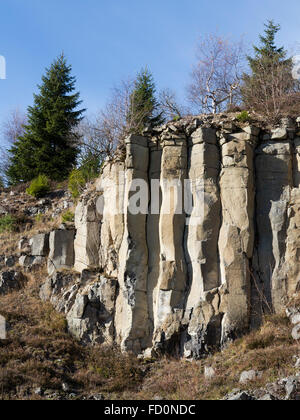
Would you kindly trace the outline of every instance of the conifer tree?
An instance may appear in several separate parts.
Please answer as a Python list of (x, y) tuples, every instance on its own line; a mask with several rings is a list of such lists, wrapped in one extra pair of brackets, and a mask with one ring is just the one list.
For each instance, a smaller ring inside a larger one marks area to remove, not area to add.
[(251, 68), (255, 71), (255, 63), (263, 59), (267, 61), (271, 59), (278, 58), (276, 59), (281, 60), (286, 57), (287, 53), (283, 47), (276, 47), (275, 40), (276, 34), (280, 31), (281, 27), (280, 25), (276, 25), (273, 20), (269, 20), (267, 24), (263, 25), (265, 26), (264, 35), (259, 35), (261, 46), (253, 46), (255, 54), (255, 58), (247, 57)]
[(275, 42), (276, 36), (280, 29), (280, 25), (276, 25), (271, 19), (265, 26), (264, 34), (259, 36), (260, 42), (260, 46), (253, 46), (254, 51), (254, 55), (247, 57), (250, 69), (250, 74), (244, 74), (243, 79), (243, 85), (241, 91), (244, 102), (246, 106), (255, 111), (260, 112), (274, 120), (279, 117), (283, 110), (291, 107), (292, 103), (295, 99), (295, 94), (298, 88), (296, 81), (292, 78), (292, 59), (287, 56), (287, 51), (282, 47), (278, 47)]
[(77, 110), (80, 104), (79, 93), (74, 93), (76, 79), (71, 74), (72, 67), (67, 64), (66, 57), (62, 53), (53, 63), (42, 78), (42, 84), (38, 86), (40, 92), (34, 95), (34, 104), (28, 108), (28, 122), (23, 136), (19, 137), (10, 150), (10, 164), (7, 172), (7, 176), (11, 184), (29, 181), (41, 174), (45, 175), (54, 180), (61, 180), (66, 178), (75, 164), (79, 150), (76, 144), (74, 129), (82, 119), (82, 114), (85, 110)]
[(156, 90), (154, 81), (152, 75), (146, 67), (138, 74), (134, 84), (133, 92), (130, 97), (130, 105), (127, 118), (128, 120), (128, 124), (131, 128), (131, 132), (135, 134), (141, 134), (144, 128), (149, 125), (154, 126), (162, 124), (164, 120), (162, 116), (162, 112), (159, 111), (159, 104), (155, 96)]

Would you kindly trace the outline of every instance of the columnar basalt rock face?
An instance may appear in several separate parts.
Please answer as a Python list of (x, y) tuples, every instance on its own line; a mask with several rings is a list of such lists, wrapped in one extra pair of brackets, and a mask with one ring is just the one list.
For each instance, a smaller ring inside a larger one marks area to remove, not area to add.
[[(259, 323), (263, 312), (271, 310), (281, 312), (289, 298), (300, 288), (300, 219), (300, 122), (285, 118), (280, 126), (268, 130), (261, 124), (240, 123), (231, 115), (191, 117), (153, 129), (146, 129), (143, 136), (130, 136), (126, 141), (126, 158), (106, 162), (97, 185), (98, 194), (84, 197), (79, 203), (76, 211), (75, 270), (95, 273), (103, 277), (95, 281), (88, 274), (61, 289), (53, 279), (40, 292), (66, 312), (70, 332), (87, 342), (116, 343), (124, 350), (138, 354), (147, 351), (166, 352), (187, 357), (199, 358), (214, 348), (222, 346)], [(61, 267), (70, 266), (72, 257), (60, 259), (58, 237), (64, 234), (59, 231), (50, 234), (50, 258), (54, 258)], [(70, 243), (61, 247), (71, 249)]]
[[(149, 196), (148, 181), (149, 151), (147, 139), (139, 136), (132, 136), (126, 140), (127, 155), (125, 164), (124, 225), (124, 233), (119, 255), (118, 279), (119, 283), (120, 291), (116, 304), (116, 335), (118, 344), (125, 350), (130, 350), (138, 352), (147, 347), (147, 342), (149, 342), (149, 322), (147, 298), (148, 254), (146, 231), (146, 215), (148, 207), (148, 201), (147, 196)], [(134, 209), (140, 195), (138, 191), (139, 187), (145, 196), (141, 198), (146, 199), (146, 205), (144, 209), (138, 208), (138, 213)]]
[(182, 317), (184, 308), (184, 295), (187, 285), (187, 267), (183, 245), (186, 219), (183, 206), (184, 188), (184, 180), (187, 179), (187, 141), (184, 136), (176, 135), (170, 135), (162, 142), (161, 177), (160, 182), (162, 193), (162, 200), (159, 224), (160, 254), (158, 284), (156, 292), (156, 304), (154, 310), (154, 340), (160, 343), (169, 340), (173, 333), (174, 315), (177, 319)]
[(234, 134), (224, 135), (224, 142), (221, 147), (222, 151), (222, 164), (223, 168), (220, 175), (220, 188), (222, 211), (222, 225), (220, 230), (219, 241), (221, 283), (228, 288), (227, 304), (227, 310), (222, 321), (222, 330), (223, 340), (241, 331), (245, 331), (249, 324), (250, 320), (251, 276), (249, 261), (253, 254), (254, 236), (254, 193), (253, 157), (256, 138), (250, 134), (243, 132)]
[(124, 203), (125, 171), (125, 163), (118, 161), (113, 163), (109, 162), (105, 163), (103, 170), (102, 175), (97, 184), (97, 189), (102, 193), (102, 197), (97, 199), (96, 205), (98, 213), (102, 214), (101, 225), (99, 256), (99, 265), (108, 276), (114, 277), (118, 277), (118, 258), (119, 252), (123, 238), (124, 230), (124, 213), (123, 209)]
[(160, 268), (160, 243), (159, 226), (161, 206), (161, 188), (160, 183), (162, 152), (162, 147), (154, 137), (149, 144), (149, 183), (151, 196), (150, 197), (149, 210), (147, 220), (147, 237), (148, 259), (147, 299), (149, 320), (150, 322), (151, 334), (153, 333), (156, 322), (156, 317), (158, 293), (158, 283)]
[(285, 286), (286, 281), (288, 281), (284, 267), (284, 263), (286, 252), (288, 223), (288, 205), (290, 201), (293, 183), (292, 174), (292, 150), (290, 140), (280, 140), (276, 142), (272, 141), (263, 142), (257, 149), (256, 166), (256, 191), (257, 209), (256, 213), (257, 227), (257, 260), (256, 262), (258, 266), (257, 275), (258, 280), (261, 285), (269, 306), (273, 306), (276, 312), (283, 309), (283, 300), (286, 295)]

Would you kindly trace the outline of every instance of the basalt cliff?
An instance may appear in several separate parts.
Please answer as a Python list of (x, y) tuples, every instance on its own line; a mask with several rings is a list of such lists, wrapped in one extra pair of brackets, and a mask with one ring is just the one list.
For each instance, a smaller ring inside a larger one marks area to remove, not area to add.
[[(259, 325), (263, 314), (270, 311), (282, 313), (287, 302), (300, 287), (300, 120), (284, 118), (279, 126), (267, 129), (260, 123), (240, 123), (232, 116), (200, 116), (183, 119), (158, 128), (145, 130), (143, 136), (132, 136), (126, 139), (126, 144), (113, 159), (106, 161), (94, 190), (88, 190), (81, 198), (76, 208), (74, 229), (61, 229), (33, 237), (28, 245), (30, 258), (43, 257), (47, 259), (49, 277), (41, 288), (40, 295), (42, 299), (51, 301), (56, 309), (66, 314), (70, 332), (86, 343), (116, 344), (126, 351), (138, 354), (166, 353), (189, 358), (199, 358)], [(188, 200), (191, 206), (178, 205)]]

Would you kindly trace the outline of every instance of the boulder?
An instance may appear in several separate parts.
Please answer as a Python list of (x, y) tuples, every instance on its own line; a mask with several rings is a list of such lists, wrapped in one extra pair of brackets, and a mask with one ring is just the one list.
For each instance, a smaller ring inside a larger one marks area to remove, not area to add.
[(40, 234), (33, 236), (30, 240), (31, 251), (31, 255), (36, 256), (44, 257), (48, 256), (49, 252), (49, 234)]
[(216, 376), (216, 372), (214, 368), (213, 367), (205, 366), (204, 371), (204, 373), (205, 379), (209, 379), (208, 380), (212, 379)]
[(19, 264), (21, 267), (28, 268), (32, 266), (34, 259), (34, 257), (32, 256), (24, 255), (19, 258)]
[(55, 271), (63, 269), (69, 269), (73, 268), (74, 264), (74, 242), (75, 230), (57, 230), (50, 233), (49, 243), (50, 249), (48, 260), (48, 271), (49, 275), (53, 274)]
[(7, 336), (7, 325), (6, 320), (1, 314), (0, 317), (0, 340), (5, 340)]
[(300, 340), (300, 324), (298, 324), (293, 328), (292, 333), (292, 335), (293, 339), (297, 341)]
[(17, 261), (17, 257), (13, 255), (5, 257), (5, 266), (9, 268), (10, 268), (14, 267)]
[(99, 254), (101, 229), (101, 223), (102, 215), (97, 212), (97, 197), (87, 200), (83, 200), (77, 205), (75, 213), (75, 220), (76, 236), (74, 245), (75, 253), (75, 265), (74, 267), (76, 271), (81, 272), (84, 270), (99, 266)]
[(0, 272), (0, 295), (3, 295), (19, 290), (25, 286), (26, 280), (25, 276), (22, 273), (11, 270), (11, 271)]
[(249, 382), (255, 381), (261, 378), (263, 373), (253, 370), (249, 370), (251, 371), (246, 371), (242, 372), (240, 378), (239, 382), (242, 384), (246, 384)]
[(102, 276), (99, 280), (85, 287), (77, 294), (73, 305), (67, 315), (68, 328), (71, 334), (84, 343), (95, 343), (112, 345), (114, 338), (113, 317), (115, 309), (116, 291), (117, 284), (116, 280), (108, 279)]

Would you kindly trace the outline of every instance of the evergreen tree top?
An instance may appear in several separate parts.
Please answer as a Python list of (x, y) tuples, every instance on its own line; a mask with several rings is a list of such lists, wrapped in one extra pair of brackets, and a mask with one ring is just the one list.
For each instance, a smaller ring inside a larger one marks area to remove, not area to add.
[(134, 83), (135, 87), (133, 93), (133, 97), (136, 102), (139, 106), (146, 106), (148, 105), (150, 109), (157, 107), (157, 102), (155, 98), (156, 89), (153, 77), (150, 71), (146, 68), (144, 68), (138, 74)]
[(136, 122), (134, 130), (140, 134), (147, 124), (149, 124), (154, 126), (163, 123), (162, 113), (159, 112), (159, 104), (156, 98), (156, 89), (152, 73), (147, 68), (144, 68), (138, 73), (134, 83), (134, 88), (130, 100), (131, 104), (128, 119), (135, 120)]
[(274, 58), (272, 57), (283, 58), (287, 55), (284, 47), (276, 47), (275, 40), (276, 34), (280, 31), (281, 27), (280, 24), (276, 25), (273, 20), (269, 20), (265, 25), (264, 35), (260, 35), (259, 38), (262, 46), (253, 46), (257, 58), (261, 57), (261, 58), (265, 57)]
[(79, 95), (75, 90), (76, 78), (71, 75), (72, 66), (68, 65), (65, 57), (62, 53), (46, 70), (41, 83), (38, 87), (39, 91), (34, 97), (34, 104), (28, 108), (28, 122), (25, 128), (24, 135), (19, 138), (10, 151), (10, 166), (7, 173), (11, 183), (30, 180), (42, 173), (55, 180), (65, 179), (75, 165), (78, 152), (77, 138), (74, 133), (74, 129), (81, 120), (84, 109), (78, 109), (81, 102)]

